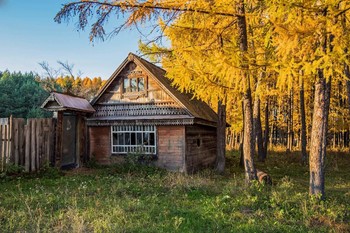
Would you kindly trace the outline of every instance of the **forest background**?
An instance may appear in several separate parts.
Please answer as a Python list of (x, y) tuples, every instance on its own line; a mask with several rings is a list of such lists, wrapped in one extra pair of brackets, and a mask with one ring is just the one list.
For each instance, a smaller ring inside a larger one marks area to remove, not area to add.
[(5, 71), (0, 73), (0, 118), (12, 116), (22, 118), (32, 118), (51, 117), (53, 113), (41, 109), (40, 107), (44, 100), (48, 97), (50, 92), (54, 91), (59, 92), (69, 93), (72, 95), (80, 96), (90, 100), (94, 97), (99, 89), (104, 83), (105, 81), (98, 77), (91, 78), (87, 77), (82, 78), (82, 77), (70, 75), (58, 75), (54, 77), (46, 76), (40, 76), (33, 72), (24, 73)]

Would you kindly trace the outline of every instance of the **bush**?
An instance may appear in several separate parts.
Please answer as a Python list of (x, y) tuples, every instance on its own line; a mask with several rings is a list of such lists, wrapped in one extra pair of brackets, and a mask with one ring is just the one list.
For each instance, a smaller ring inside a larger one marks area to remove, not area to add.
[(16, 165), (11, 163), (6, 165), (6, 168), (4, 173), (9, 176), (12, 176), (19, 175), (24, 172), (24, 167), (20, 165)]

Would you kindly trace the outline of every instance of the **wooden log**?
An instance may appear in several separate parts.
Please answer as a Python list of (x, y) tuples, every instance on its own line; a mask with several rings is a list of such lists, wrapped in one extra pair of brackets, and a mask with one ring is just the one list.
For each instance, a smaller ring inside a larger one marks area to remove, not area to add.
[(257, 169), (257, 175), (259, 183), (267, 185), (272, 185), (272, 180), (270, 176), (266, 173), (262, 171)]
[(30, 137), (31, 133), (30, 135), (31, 122), (29, 119), (27, 122), (27, 125), (24, 126), (25, 132), (25, 140), (24, 138), (25, 144), (25, 153), (24, 160), (25, 172), (29, 172), (30, 170), (30, 146), (31, 142)]
[(31, 137), (31, 143), (30, 141), (31, 147), (31, 170), (32, 172), (36, 170), (36, 123), (34, 119), (31, 119), (31, 133), (30, 131)]

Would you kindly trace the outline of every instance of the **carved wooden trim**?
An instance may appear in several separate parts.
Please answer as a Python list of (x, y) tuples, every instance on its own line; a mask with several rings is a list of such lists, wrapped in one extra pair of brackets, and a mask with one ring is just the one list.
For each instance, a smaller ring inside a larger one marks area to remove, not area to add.
[(174, 102), (163, 102), (159, 103), (147, 103), (125, 104), (103, 105), (95, 105), (94, 107), (96, 111), (91, 118), (107, 117), (120, 116), (141, 116), (164, 115), (187, 115), (187, 111)]
[(88, 119), (87, 121), (87, 125), (90, 126), (109, 126), (130, 125), (156, 125), (154, 126), (161, 125), (193, 125), (194, 123), (194, 119), (159, 119), (153, 120), (149, 119), (140, 121), (140, 120), (95, 120)]

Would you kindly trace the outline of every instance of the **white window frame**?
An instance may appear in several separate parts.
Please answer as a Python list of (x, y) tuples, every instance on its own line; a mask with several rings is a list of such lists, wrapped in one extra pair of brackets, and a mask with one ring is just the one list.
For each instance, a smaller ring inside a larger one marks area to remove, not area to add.
[[(152, 125), (119, 125), (115, 126), (111, 126), (111, 148), (112, 154), (126, 154), (131, 153), (148, 154), (155, 155), (157, 151), (157, 137), (156, 126)], [(123, 134), (124, 144), (114, 144), (114, 134)], [(154, 145), (144, 144), (145, 141), (144, 134), (148, 134), (148, 143), (150, 143), (150, 134), (154, 133)], [(131, 145), (131, 133), (135, 133), (135, 145)], [(126, 137), (127, 132), (130, 136), (130, 145), (125, 145)], [(142, 144), (138, 144), (137, 134), (141, 134), (141, 140)]]

